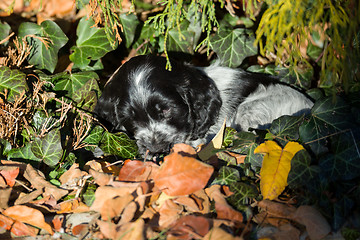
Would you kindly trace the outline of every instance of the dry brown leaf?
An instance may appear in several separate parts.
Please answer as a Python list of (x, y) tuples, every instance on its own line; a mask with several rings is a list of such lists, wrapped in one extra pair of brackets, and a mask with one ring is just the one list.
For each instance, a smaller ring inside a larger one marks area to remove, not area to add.
[(162, 204), (158, 211), (160, 215), (159, 220), (159, 225), (164, 228), (165, 228), (171, 225), (172, 223), (173, 222), (180, 218), (180, 215), (183, 211), (183, 207), (173, 202), (172, 200), (168, 199)]
[(198, 212), (202, 211), (199, 209), (204, 207), (202, 207), (202, 201), (194, 196), (195, 197), (185, 196), (181, 196), (173, 200), (175, 203), (183, 205), (189, 212)]
[(103, 221), (111, 220), (113, 217), (120, 216), (120, 215), (128, 204), (135, 199), (134, 198), (131, 194), (126, 194), (126, 195), (118, 197), (111, 198), (104, 202), (100, 212)]
[(42, 18), (46, 18), (55, 16), (60, 18), (75, 12), (75, 2), (72, 0), (64, 0), (60, 1), (56, 0), (31, 0), (29, 5), (26, 9), (26, 11), (33, 11), (37, 12), (41, 14)]
[(311, 206), (303, 205), (302, 205), (290, 216), (292, 220), (293, 220), (305, 226), (311, 240), (323, 239), (326, 236), (331, 232), (331, 228), (327, 221), (326, 220), (321, 214), (318, 210)]
[(241, 240), (244, 238), (239, 237), (235, 237), (221, 228), (219, 227), (214, 227), (204, 236), (203, 240), (213, 240), (217, 239), (226, 240)]
[(210, 220), (202, 216), (198, 216), (188, 215), (182, 217), (172, 224), (168, 234), (171, 239), (171, 236), (176, 236), (176, 239), (196, 239), (204, 237), (208, 232), (210, 229)]
[(125, 183), (121, 183), (123, 184), (119, 187), (103, 186), (98, 187), (95, 193), (95, 199), (90, 209), (94, 211), (101, 212), (101, 210), (108, 199), (111, 199), (117, 196), (121, 197), (133, 192), (134, 192), (139, 184), (135, 184), (137, 185), (131, 183), (127, 184)]
[(8, 186), (13, 187), (15, 183), (15, 180), (19, 173), (19, 167), (11, 166), (3, 166), (0, 171), (0, 175), (3, 176)]
[(164, 192), (169, 196), (186, 195), (193, 193), (205, 187), (209, 180), (214, 170), (213, 167), (198, 160), (194, 158), (195, 150), (191, 146), (184, 144), (175, 144), (174, 148), (172, 153), (164, 158), (164, 162), (160, 168), (157, 175), (154, 180), (156, 186)]
[(56, 231), (54, 232), (58, 232), (62, 231), (62, 225), (64, 220), (64, 216), (62, 215), (56, 215), (52, 221), (52, 225), (54, 230)]
[(88, 162), (87, 162), (84, 167), (85, 172), (86, 171), (89, 171), (90, 168), (96, 171), (101, 172), (107, 173), (111, 174), (115, 176), (118, 176), (120, 169), (118, 166), (110, 164), (110, 163), (103, 161), (97, 160), (93, 160)]
[(7, 186), (7, 184), (5, 180), (1, 175), (0, 177), (0, 187), (2, 188), (6, 188)]
[(281, 203), (276, 202), (269, 200), (266, 199), (261, 201), (257, 204), (259, 208), (266, 211), (269, 216), (272, 217), (282, 218), (286, 218), (288, 219), (296, 210), (296, 208), (290, 205), (288, 205)]
[[(3, 17), (11, 15), (12, 11), (10, 11), (10, 8), (13, 3), (15, 5), (11, 8), (13, 8), (13, 12), (16, 13), (21, 13), (23, 10), (25, 5), (23, 0), (15, 0), (17, 1), (11, 0), (1, 0), (0, 3), (0, 9), (5, 10), (0, 12), (0, 17)], [(9, 11), (6, 11), (7, 10)]]
[(143, 219), (139, 219), (134, 222), (128, 223), (124, 225), (121, 226), (119, 231), (116, 234), (114, 239), (119, 239), (144, 240), (145, 238), (145, 234), (144, 236), (145, 230), (145, 223)]
[(285, 224), (278, 227), (279, 231), (272, 235), (271, 237), (275, 239), (276, 240), (299, 240), (300, 238), (300, 234), (301, 232), (296, 228), (290, 224)]
[(99, 186), (103, 186), (111, 184), (114, 178), (114, 176), (109, 174), (97, 171), (93, 169), (89, 169), (89, 173), (93, 176), (95, 183), (99, 185)]
[(59, 179), (62, 185), (63, 184), (72, 184), (77, 183), (79, 179), (88, 174), (85, 172), (80, 170), (79, 165), (78, 163), (74, 163), (65, 173), (63, 173)]
[(118, 225), (122, 225), (131, 221), (134, 217), (137, 210), (137, 204), (133, 201), (126, 206), (121, 215), (121, 218), (118, 224)]
[(36, 189), (30, 193), (26, 194), (23, 192), (21, 192), (18, 198), (15, 202), (14, 205), (19, 205), (30, 202), (31, 201), (35, 199), (43, 193), (43, 189)]
[(61, 199), (63, 197), (69, 193), (69, 191), (64, 189), (57, 188), (57, 187), (51, 184), (53, 186), (49, 187), (45, 187), (43, 195), (45, 197), (49, 196), (53, 196), (57, 201)]
[(46, 181), (44, 176), (43, 176), (39, 174), (43, 174), (41, 172), (35, 169), (29, 164), (27, 164), (26, 169), (24, 173), (24, 177), (31, 183), (33, 187), (37, 189), (45, 187), (51, 187), (49, 188), (55, 187), (54, 185), (47, 181)]
[(222, 125), (222, 126), (218, 132), (210, 142), (198, 152), (198, 155), (201, 160), (206, 161), (212, 157), (214, 155), (215, 155), (214, 151), (221, 148), (222, 146), (224, 135), (226, 125), (226, 121), (225, 119)]
[(79, 224), (73, 227), (72, 230), (72, 234), (75, 236), (80, 237), (78, 236), (83, 236), (85, 234), (89, 231), (89, 225), (84, 223), (85, 224)]
[(124, 164), (120, 170), (117, 180), (122, 181), (136, 181), (134, 182), (143, 181), (147, 181), (154, 178), (156, 175), (158, 171), (159, 167), (158, 165), (152, 162), (147, 161), (147, 162), (135, 160), (126, 160)]
[(116, 239), (117, 229), (116, 231), (117, 225), (109, 221), (105, 221), (97, 220), (97, 222), (96, 222), (99, 227), (101, 232), (105, 238), (112, 239)]
[(16, 220), (44, 229), (50, 233), (51, 234), (53, 234), (53, 231), (48, 223), (46, 223), (43, 215), (39, 210), (22, 205), (16, 205), (18, 206), (13, 206), (3, 211), (4, 215)]
[(10, 230), (14, 235), (19, 236), (30, 236), (34, 237), (38, 234), (39, 230), (39, 229), (36, 228), (25, 224), (24, 223), (19, 221), (15, 221)]
[(12, 190), (12, 188), (6, 188), (4, 189), (0, 189), (0, 208), (4, 209), (8, 208), (8, 201), (9, 201)]
[(18, 167), (20, 171), (20, 174), (23, 174), (25, 172), (27, 165), (26, 163), (18, 162), (10, 160), (0, 160), (3, 165), (7, 166), (11, 166)]
[(88, 212), (90, 209), (87, 205), (77, 199), (72, 199), (67, 201), (66, 201), (58, 204), (58, 208), (61, 209), (57, 211), (58, 214), (63, 213), (73, 213)]
[(219, 185), (214, 185), (209, 188), (205, 189), (205, 191), (211, 200), (215, 201), (215, 207), (217, 214), (217, 218), (220, 219), (224, 219), (234, 221), (238, 223), (239, 223), (243, 222), (243, 218), (242, 213), (232, 208), (227, 202), (224, 195), (221, 192), (221, 186)]
[(150, 198), (150, 196), (146, 193), (149, 193), (152, 188), (153, 187), (149, 185), (151, 184), (147, 182), (141, 182), (139, 186), (136, 190), (136, 199), (135, 199), (139, 206), (139, 211), (144, 211), (145, 209), (146, 200)]
[(7, 230), (10, 230), (12, 225), (13, 225), (14, 222), (15, 221), (10, 218), (1, 214), (0, 215), (0, 227)]

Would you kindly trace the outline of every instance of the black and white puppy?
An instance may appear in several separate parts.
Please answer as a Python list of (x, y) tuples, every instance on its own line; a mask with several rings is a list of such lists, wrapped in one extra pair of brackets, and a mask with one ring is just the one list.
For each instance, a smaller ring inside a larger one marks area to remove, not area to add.
[(277, 82), (275, 78), (267, 75), (250, 73), (242, 70), (223, 67), (217, 64), (202, 68), (171, 61), (172, 71), (165, 70), (166, 58), (148, 55), (134, 57), (117, 69), (108, 81), (98, 102), (95, 111), (100, 119), (111, 124), (112, 130), (125, 130), (128, 134), (136, 139), (141, 155), (147, 151), (151, 154), (167, 152), (174, 143), (187, 143), (194, 146), (205, 142), (219, 130), (224, 120), (227, 119), (227, 125), (246, 132), (249, 128), (263, 128), (267, 126), (275, 119), (283, 115), (291, 115), (300, 114), (310, 109), (313, 104), (311, 100), (298, 91), (286, 85)]

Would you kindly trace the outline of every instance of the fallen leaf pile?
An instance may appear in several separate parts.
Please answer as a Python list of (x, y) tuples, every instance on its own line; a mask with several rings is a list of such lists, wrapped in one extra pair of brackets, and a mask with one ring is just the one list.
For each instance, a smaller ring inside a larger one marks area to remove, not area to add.
[[(225, 185), (208, 185), (214, 173), (214, 167), (196, 159), (196, 151), (186, 144), (176, 144), (171, 152), (160, 165), (149, 161), (126, 160), (120, 168), (97, 160), (89, 161), (82, 171), (76, 163), (60, 177), (61, 186), (57, 187), (47, 181), (40, 171), (36, 170), (29, 164), (3, 160), (0, 169), (1, 203), (0, 226), (9, 236), (22, 236), (51, 235), (55, 237), (70, 235), (78, 238), (89, 237), (99, 239), (244, 239), (250, 232), (255, 222), (263, 227), (257, 233), (259, 238), (271, 237), (275, 239), (299, 239), (302, 231), (291, 223), (300, 224), (311, 239), (320, 239), (331, 232), (329, 225), (319, 212), (311, 206), (301, 206), (297, 209), (293, 206), (269, 200), (257, 202), (258, 212), (246, 220), (243, 213), (233, 208), (225, 199), (233, 194)], [(91, 206), (87, 206), (79, 196), (86, 184), (96, 185)], [(270, 235), (266, 230), (269, 226), (278, 227)], [(266, 146), (262, 146), (258, 150), (265, 150)], [(276, 151), (281, 151), (281, 147), (275, 147)]]

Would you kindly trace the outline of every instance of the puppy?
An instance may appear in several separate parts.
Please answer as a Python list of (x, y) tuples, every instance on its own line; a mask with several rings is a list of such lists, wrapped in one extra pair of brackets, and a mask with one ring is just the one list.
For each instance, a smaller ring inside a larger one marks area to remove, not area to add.
[(309, 110), (313, 104), (311, 100), (298, 91), (286, 85), (279, 83), (276, 78), (268, 75), (250, 73), (242, 70), (223, 67), (217, 64), (202, 68), (171, 61), (172, 71), (165, 70), (166, 59), (158, 56), (147, 55), (132, 58), (116, 70), (107, 83), (94, 111), (101, 120), (108, 123), (114, 131), (125, 131), (136, 140), (141, 154), (148, 152), (148, 156), (168, 151), (174, 143), (186, 143), (194, 146), (207, 141), (219, 130), (224, 120), (227, 119), (227, 126), (231, 126), (239, 131), (246, 131), (250, 128), (265, 128), (275, 119), (283, 115), (292, 115), (301, 114)]

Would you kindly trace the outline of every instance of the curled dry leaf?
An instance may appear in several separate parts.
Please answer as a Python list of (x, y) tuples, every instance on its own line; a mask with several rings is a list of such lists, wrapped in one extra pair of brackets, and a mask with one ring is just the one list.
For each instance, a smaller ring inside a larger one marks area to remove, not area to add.
[(13, 206), (3, 211), (3, 215), (10, 217), (15, 220), (29, 224), (39, 228), (45, 229), (47, 231), (51, 234), (53, 234), (53, 231), (48, 223), (46, 223), (43, 215), (39, 210), (22, 205), (16, 205), (18, 206)]
[(302, 205), (290, 216), (292, 220), (293, 220), (305, 226), (311, 240), (323, 239), (326, 236), (331, 232), (331, 228), (330, 226), (326, 220), (321, 214), (318, 210), (311, 206)]
[(135, 199), (134, 198), (131, 194), (126, 194), (126, 195), (118, 197), (111, 198), (105, 201), (101, 209), (100, 213), (102, 217), (102, 220), (106, 221), (112, 219), (113, 217), (120, 216), (120, 215), (128, 204)]
[(19, 205), (30, 202), (31, 201), (35, 199), (43, 193), (43, 189), (36, 189), (30, 193), (26, 194), (22, 192), (16, 200), (14, 205)]
[(95, 171), (107, 173), (117, 176), (119, 173), (120, 169), (118, 166), (114, 165), (111, 164), (105, 161), (96, 160), (92, 160), (92, 161), (87, 162), (84, 167), (85, 172), (86, 171), (88, 171), (91, 169), (95, 170)]
[(95, 193), (95, 199), (90, 209), (94, 211), (101, 212), (102, 209), (104, 204), (106, 204), (106, 201), (113, 198), (118, 197), (124, 196), (130, 193), (134, 192), (139, 184), (135, 184), (129, 183), (130, 184), (122, 183), (122, 186), (117, 187), (107, 186), (102, 186), (98, 187)]
[(58, 209), (60, 209), (56, 212), (59, 214), (64, 213), (76, 213), (87, 212), (90, 210), (88, 206), (82, 202), (81, 202), (77, 199), (70, 199), (72, 200), (65, 201), (58, 204)]
[(6, 188), (4, 189), (0, 189), (0, 208), (4, 209), (8, 208), (8, 201), (9, 201), (12, 190), (12, 188)]
[(15, 180), (19, 173), (19, 167), (9, 166), (4, 166), (6, 167), (2, 167), (0, 171), (0, 175), (4, 178), (8, 186), (13, 187), (15, 183)]
[(93, 176), (94, 180), (99, 186), (103, 186), (111, 184), (114, 178), (114, 176), (106, 173), (100, 172), (90, 168), (89, 171), (89, 173)]
[(99, 220), (96, 222), (99, 227), (101, 232), (105, 238), (111, 239), (115, 239), (117, 231), (116, 228), (117, 228), (116, 224), (113, 223), (109, 221), (103, 221)]
[(45, 190), (43, 194), (44, 197), (51, 196), (53, 196), (57, 201), (61, 199), (63, 197), (68, 194), (69, 191), (64, 189), (57, 188), (57, 187), (51, 184), (51, 187), (45, 187)]
[(134, 218), (135, 214), (136, 213), (138, 208), (137, 209), (137, 204), (133, 201), (126, 206), (122, 214), (121, 213), (121, 218), (118, 224), (118, 225), (122, 225), (129, 222)]
[(134, 222), (130, 222), (121, 226), (119, 230), (116, 232), (115, 239), (144, 240), (145, 240), (145, 223), (143, 219), (139, 219)]
[(19, 221), (15, 221), (10, 230), (13, 234), (20, 237), (21, 236), (30, 236), (34, 237), (38, 234), (39, 230), (39, 229), (36, 228), (25, 224), (24, 223)]
[(207, 194), (211, 200), (215, 201), (215, 209), (217, 214), (217, 218), (220, 219), (230, 220), (239, 223), (243, 222), (243, 216), (241, 212), (237, 211), (230, 206), (227, 202), (224, 195), (221, 192), (221, 186), (219, 185), (214, 185), (209, 188), (205, 189), (205, 190)]
[(122, 181), (136, 181), (134, 182), (142, 181), (146, 181), (154, 178), (156, 175), (158, 171), (159, 167), (158, 165), (152, 162), (147, 162), (135, 160), (126, 160), (124, 164), (120, 170), (117, 180)]
[(267, 215), (268, 215), (271, 217), (284, 218), (288, 219), (295, 213), (296, 209), (295, 207), (281, 203), (276, 202), (268, 200), (265, 199), (257, 203), (258, 207), (266, 211)]
[(67, 184), (72, 185), (77, 183), (79, 179), (88, 174), (85, 172), (80, 170), (79, 165), (78, 163), (74, 163), (65, 173), (63, 173), (59, 179), (62, 185)]
[(195, 151), (192, 147), (185, 144), (175, 144), (174, 148), (172, 153), (164, 158), (164, 162), (160, 168), (157, 175), (154, 180), (156, 186), (168, 195), (170, 196), (183, 195), (187, 195), (195, 192), (199, 190), (204, 188), (208, 182), (214, 170), (213, 167), (198, 160), (194, 158)]
[(159, 220), (159, 225), (163, 228), (169, 227), (173, 222), (180, 218), (181, 214), (183, 211), (183, 207), (173, 202), (172, 200), (168, 199), (163, 203), (158, 211), (160, 215)]
[(182, 217), (172, 224), (172, 225), (168, 233), (170, 239), (172, 235), (173, 236), (177, 238), (175, 239), (198, 239), (203, 237), (207, 234), (210, 229), (210, 224), (211, 226), (210, 220), (202, 216), (198, 216), (188, 215)]

